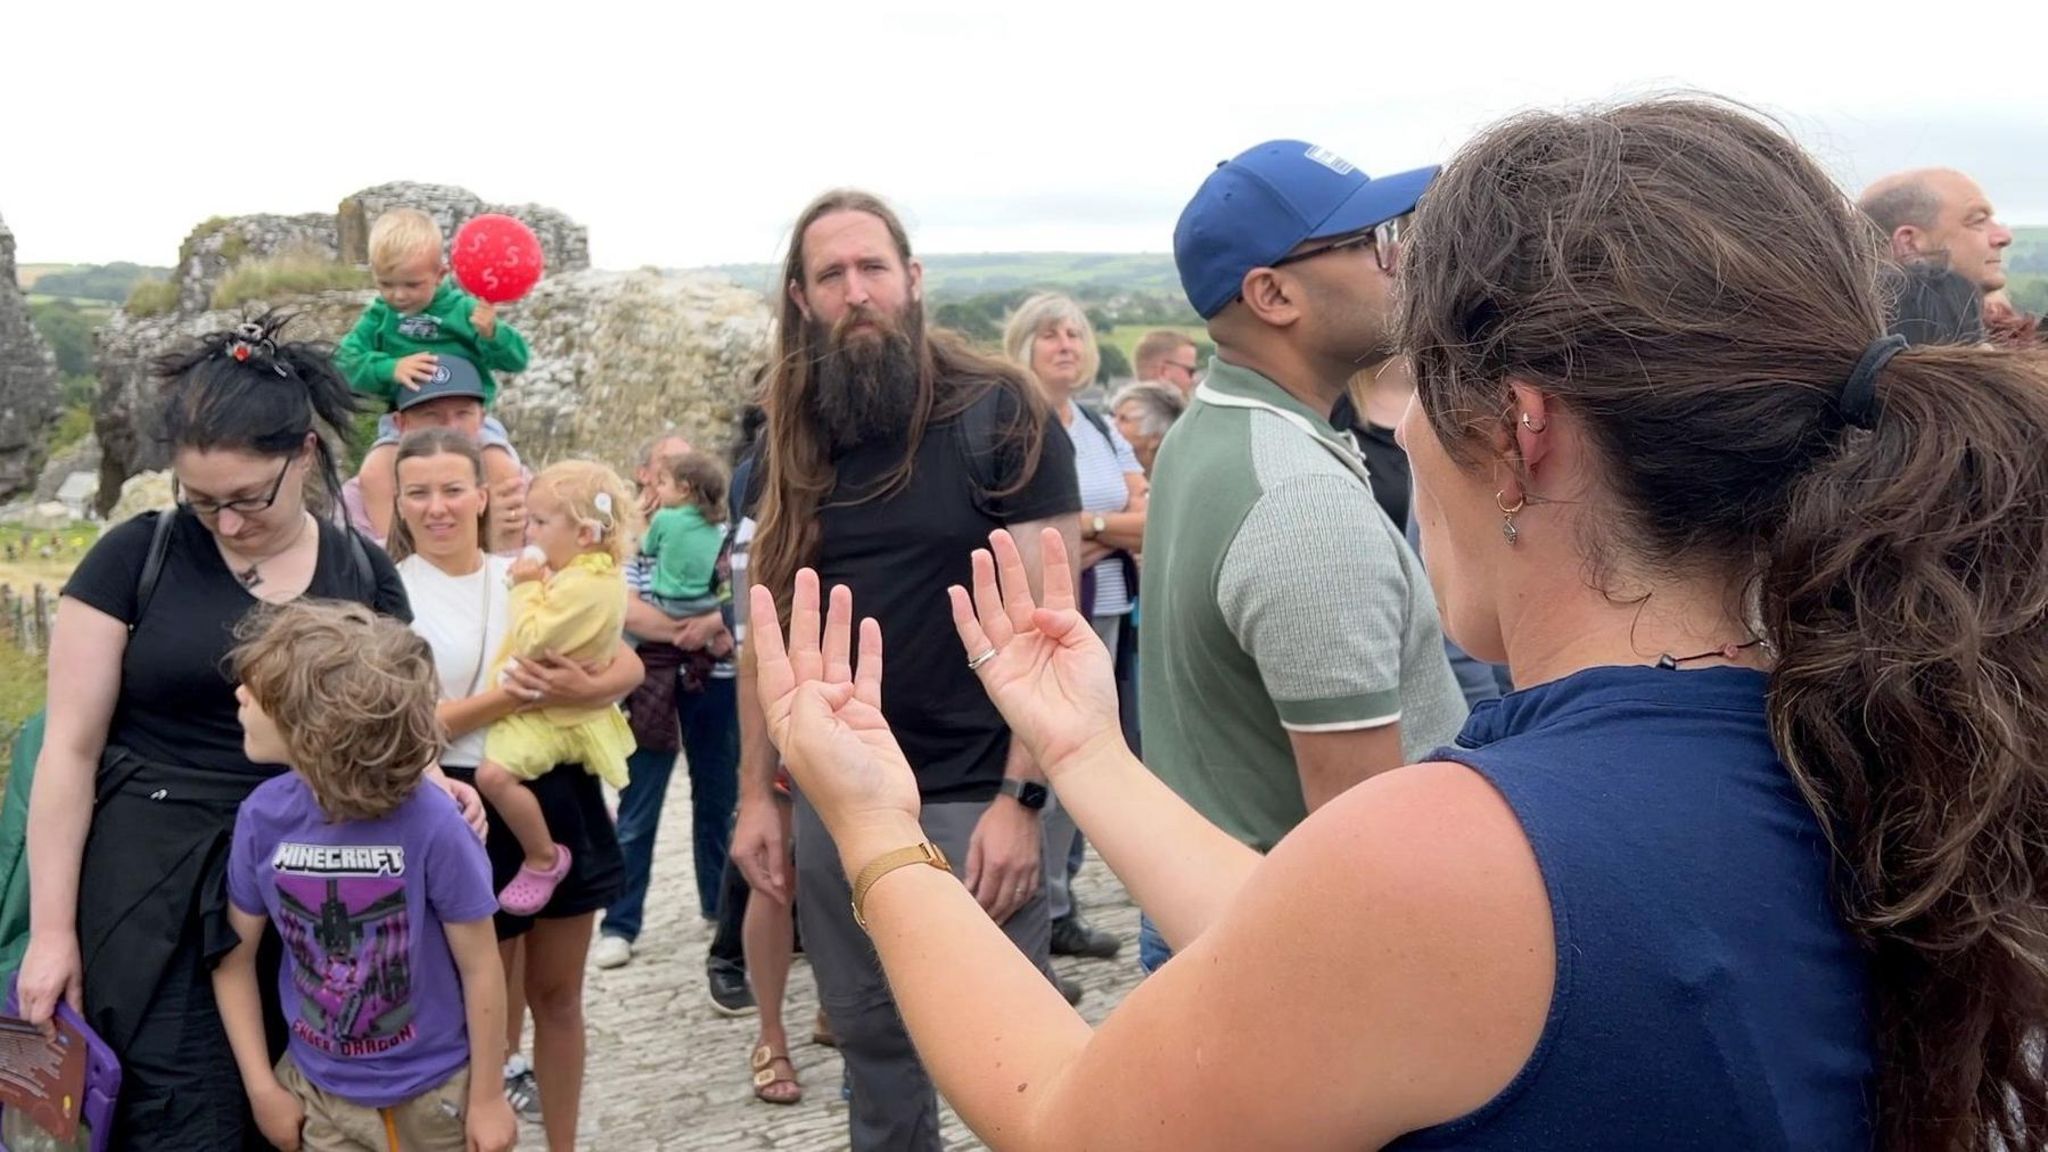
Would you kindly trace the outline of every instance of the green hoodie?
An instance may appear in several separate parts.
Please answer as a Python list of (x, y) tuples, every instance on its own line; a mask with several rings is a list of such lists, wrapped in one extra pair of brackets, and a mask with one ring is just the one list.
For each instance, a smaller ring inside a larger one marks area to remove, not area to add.
[(402, 315), (381, 298), (373, 302), (351, 332), (339, 345), (333, 359), (355, 392), (384, 400), (388, 406), (394, 405), (402, 387), (392, 376), (397, 360), (418, 352), (459, 355), (473, 362), (481, 375), (487, 409), (494, 403), (498, 388), (492, 371), (517, 372), (526, 369), (530, 353), (523, 337), (502, 318), (497, 321), (493, 338), (484, 340), (469, 321), (478, 301), (448, 279), (440, 284), (427, 308), (413, 315)]

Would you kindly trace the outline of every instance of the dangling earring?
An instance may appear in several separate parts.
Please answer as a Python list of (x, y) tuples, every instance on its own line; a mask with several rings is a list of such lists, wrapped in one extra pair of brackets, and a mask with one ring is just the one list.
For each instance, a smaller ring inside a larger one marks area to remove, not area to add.
[(1518, 543), (1519, 532), (1513, 517), (1526, 507), (1526, 494), (1519, 497), (1515, 505), (1509, 507), (1504, 503), (1504, 490), (1496, 492), (1496, 504), (1503, 516), (1501, 531), (1508, 545), (1512, 546)]

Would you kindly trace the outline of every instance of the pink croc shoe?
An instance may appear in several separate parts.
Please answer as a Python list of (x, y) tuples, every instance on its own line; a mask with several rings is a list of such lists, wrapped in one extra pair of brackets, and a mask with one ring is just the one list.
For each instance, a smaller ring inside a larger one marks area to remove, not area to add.
[(557, 861), (551, 869), (544, 871), (536, 870), (522, 864), (516, 875), (499, 893), (500, 907), (507, 913), (522, 916), (534, 916), (549, 902), (558, 884), (566, 875), (570, 866), (570, 850), (565, 846), (556, 842)]

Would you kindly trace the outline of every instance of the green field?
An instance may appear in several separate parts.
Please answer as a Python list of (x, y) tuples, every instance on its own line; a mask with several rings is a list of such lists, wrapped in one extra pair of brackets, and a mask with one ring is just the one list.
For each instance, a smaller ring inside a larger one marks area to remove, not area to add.
[(1156, 329), (1163, 328), (1184, 333), (1196, 341), (1204, 359), (1214, 350), (1204, 327), (1196, 325), (1171, 325), (1121, 324), (1106, 333), (1098, 333), (1098, 342), (1104, 345), (1116, 347), (1128, 360), (1133, 357), (1136, 345), (1143, 336)]

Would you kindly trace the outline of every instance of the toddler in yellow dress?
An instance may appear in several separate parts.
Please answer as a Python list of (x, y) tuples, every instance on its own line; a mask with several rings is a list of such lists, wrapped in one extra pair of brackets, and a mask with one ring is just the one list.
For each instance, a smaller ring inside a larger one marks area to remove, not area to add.
[[(628, 593), (618, 563), (633, 545), (638, 508), (626, 485), (612, 470), (591, 461), (569, 461), (549, 466), (532, 480), (526, 503), (530, 548), (510, 569), (510, 628), (493, 667), (501, 671), (510, 658), (532, 659), (551, 652), (588, 665), (608, 662), (620, 648)], [(522, 782), (539, 778), (559, 765), (579, 764), (617, 789), (627, 785), (627, 758), (636, 748), (626, 719), (616, 706), (548, 707), (514, 714), (491, 725), (476, 783), (520, 842), (525, 859), (517, 874), (499, 894), (500, 907), (515, 915), (533, 915), (544, 907), (571, 865), (568, 847), (553, 841), (539, 803)]]

